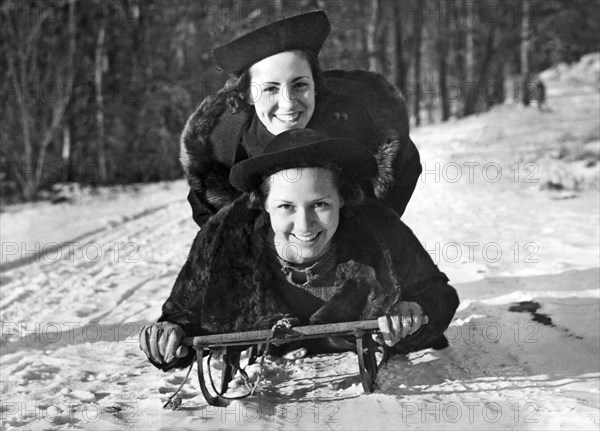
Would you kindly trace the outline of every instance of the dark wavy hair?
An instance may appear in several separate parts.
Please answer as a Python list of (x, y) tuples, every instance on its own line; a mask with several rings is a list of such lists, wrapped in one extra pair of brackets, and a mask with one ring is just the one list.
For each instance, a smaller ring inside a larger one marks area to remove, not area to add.
[(340, 196), (346, 205), (360, 205), (364, 199), (364, 193), (361, 187), (353, 178), (348, 175), (337, 165), (328, 161), (318, 161), (320, 162), (300, 163), (294, 163), (294, 166), (283, 167), (279, 167), (272, 169), (263, 175), (263, 179), (260, 185), (249, 193), (249, 199), (248, 206), (253, 209), (257, 209), (264, 210), (266, 201), (269, 194), (271, 185), (270, 176), (285, 169), (306, 168), (320, 168), (329, 170), (332, 176), (328, 178), (323, 178), (323, 181), (331, 181), (335, 186)]
[[(226, 95), (226, 101), (232, 113), (241, 111), (250, 112), (255, 108), (249, 103), (250, 93), (250, 89), (251, 79), (249, 69), (247, 69), (238, 77), (232, 77), (226, 82), (222, 90)], [(307, 60), (311, 69), (313, 81), (315, 86), (315, 95), (317, 102), (320, 95), (324, 93), (325, 89), (325, 79), (319, 64), (317, 55), (311, 51), (303, 49), (298, 49)]]

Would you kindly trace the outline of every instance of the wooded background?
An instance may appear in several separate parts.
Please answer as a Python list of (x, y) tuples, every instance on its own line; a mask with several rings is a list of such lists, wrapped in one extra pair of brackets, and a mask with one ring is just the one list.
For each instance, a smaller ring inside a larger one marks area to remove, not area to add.
[(77, 182), (94, 185), (169, 180), (183, 176), (178, 161), (178, 139), (187, 118), (203, 98), (219, 89), (228, 77), (211, 64), (211, 47), (269, 22), (317, 9), (325, 9), (332, 23), (332, 31), (320, 55), (322, 69), (367, 69), (379, 72), (404, 92), (413, 125), (463, 117), (488, 109), (495, 104), (523, 100), (534, 86), (536, 73), (558, 63), (577, 61), (583, 54), (599, 50), (600, 10), (598, 0), (353, 0), (204, 1), (200, 0), (1, 0), (0, 60), (1, 92), (0, 154), (2, 203), (35, 199), (41, 190), (50, 188), (54, 183)]

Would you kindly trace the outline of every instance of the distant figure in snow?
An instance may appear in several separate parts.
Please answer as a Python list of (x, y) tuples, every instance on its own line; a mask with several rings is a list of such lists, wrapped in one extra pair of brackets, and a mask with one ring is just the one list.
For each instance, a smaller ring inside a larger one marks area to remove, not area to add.
[(538, 78), (536, 86), (536, 93), (538, 104), (538, 109), (541, 111), (545, 111), (546, 93), (546, 88), (541, 78)]
[(533, 101), (537, 102), (537, 108), (541, 111), (546, 111), (546, 89), (545, 85), (542, 80), (539, 76), (532, 78), (528, 75), (524, 82), (524, 86), (523, 102), (524, 106), (529, 106)]

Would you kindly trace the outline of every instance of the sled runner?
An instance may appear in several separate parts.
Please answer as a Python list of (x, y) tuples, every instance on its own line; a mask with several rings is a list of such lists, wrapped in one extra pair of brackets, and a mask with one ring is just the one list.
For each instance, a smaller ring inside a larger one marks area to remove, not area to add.
[[(375, 389), (378, 369), (389, 359), (389, 350), (374, 341), (372, 335), (379, 332), (378, 320), (369, 320), (293, 327), (284, 319), (273, 326), (272, 330), (261, 330), (190, 337), (184, 339), (182, 344), (192, 347), (196, 350), (196, 360), (198, 368), (198, 378), (202, 393), (209, 405), (225, 407), (229, 404), (229, 400), (244, 398), (253, 394), (260, 381), (260, 375), (252, 387), (247, 380), (248, 376), (240, 365), (240, 347), (250, 347), (251, 351), (248, 365), (256, 363), (258, 344), (265, 344), (261, 360), (261, 372), (265, 356), (271, 344), (280, 345), (296, 341), (320, 338), (354, 336), (362, 385), (365, 393), (372, 393)], [(223, 356), (223, 365), (220, 390), (217, 390), (210, 374), (210, 362), (214, 351), (226, 347), (226, 352)], [(243, 396), (229, 397), (224, 395), (228, 388), (228, 384), (234, 377), (239, 371), (249, 388), (249, 393)], [(208, 356), (207, 365), (210, 383), (215, 395), (211, 394), (207, 387), (204, 375), (204, 356)], [(179, 405), (180, 401), (176, 396), (177, 392), (172, 395), (164, 406), (175, 408)], [(381, 362), (377, 364), (376, 353), (379, 348), (383, 354)], [(423, 324), (428, 323), (428, 317), (423, 315)]]

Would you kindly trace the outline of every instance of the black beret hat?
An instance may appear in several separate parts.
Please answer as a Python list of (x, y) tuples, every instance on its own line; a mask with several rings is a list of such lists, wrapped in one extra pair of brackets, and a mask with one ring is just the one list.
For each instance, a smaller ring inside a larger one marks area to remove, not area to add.
[(332, 138), (322, 132), (311, 129), (294, 129), (277, 134), (266, 146), (261, 155), (236, 163), (231, 169), (229, 179), (231, 184), (240, 191), (247, 192), (259, 187), (264, 177), (281, 170), (300, 167), (320, 166), (324, 161), (338, 166), (352, 179), (357, 182), (372, 178), (377, 174), (377, 166), (375, 158), (367, 148), (355, 140), (344, 138)]
[(295, 16), (266, 25), (226, 44), (213, 49), (213, 58), (217, 66), (229, 73), (238, 76), (255, 63), (263, 59), (281, 52), (299, 49), (306, 49), (317, 54), (330, 31), (330, 23), (324, 11), (316, 11)]

